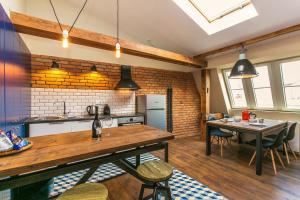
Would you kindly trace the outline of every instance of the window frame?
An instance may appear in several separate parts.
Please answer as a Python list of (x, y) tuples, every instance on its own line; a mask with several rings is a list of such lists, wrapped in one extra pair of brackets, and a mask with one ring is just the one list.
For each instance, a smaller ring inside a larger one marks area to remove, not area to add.
[(261, 64), (255, 65), (256, 68), (263, 67), (267, 67), (269, 83), (270, 86), (268, 87), (263, 87), (259, 88), (260, 89), (265, 88), (270, 88), (271, 92), (272, 98), (273, 107), (259, 107), (257, 103), (257, 97), (256, 99), (255, 89), (257, 89), (259, 89), (254, 87), (254, 84), (253, 79), (249, 79), (249, 80), (251, 83), (251, 87), (253, 94), (253, 107), (254, 109), (265, 110), (274, 110), (276, 106), (275, 105), (274, 101), (273, 90), (274, 90), (271, 83), (271, 78), (270, 78), (272, 74), (270, 64), (268, 63), (263, 63)]
[(232, 89), (231, 89), (229, 81), (226, 75), (226, 71), (227, 72), (231, 70), (227, 68), (228, 69), (223, 69), (222, 72), (223, 81), (224, 81), (226, 88), (227, 95), (228, 95), (231, 108), (235, 109), (239, 109), (248, 108), (248, 104), (246, 95), (244, 81), (243, 84), (243, 88), (246, 101), (246, 105), (245, 107), (243, 106), (240, 107), (234, 106), (234, 102), (233, 98)]
[(258, 107), (256, 104), (256, 99), (253, 85), (253, 81), (250, 79), (242, 79), (244, 91), (246, 99), (247, 105), (246, 107), (239, 107), (233, 106), (233, 101), (231, 89), (229, 86), (229, 83), (226, 77), (226, 72), (231, 70), (231, 68), (225, 68), (221, 69), (222, 77), (225, 84), (225, 88), (227, 96), (230, 104), (230, 109), (235, 110), (239, 110), (245, 108), (252, 110), (271, 111), (290, 112), (299, 113), (300, 109), (293, 109), (287, 107), (285, 91), (285, 87), (283, 77), (282, 68), (282, 64), (286, 62), (296, 61), (300, 61), (300, 56), (296, 57), (288, 58), (259, 63), (253, 65), (256, 67), (267, 66), (268, 68), (269, 79), (272, 97), (273, 103), (273, 108), (268, 108)]
[[(287, 105), (286, 95), (285, 90), (286, 86), (284, 85), (284, 81), (282, 69), (282, 64), (286, 62), (300, 61), (300, 57), (295, 57), (297, 58), (286, 59), (280, 60), (278, 63), (279, 67), (279, 71), (281, 80), (281, 90), (283, 98), (282, 106), (282, 110), (285, 111), (296, 112), (300, 112), (300, 108), (298, 109), (292, 108), (288, 108)], [(300, 83), (299, 86), (297, 87), (300, 87)]]

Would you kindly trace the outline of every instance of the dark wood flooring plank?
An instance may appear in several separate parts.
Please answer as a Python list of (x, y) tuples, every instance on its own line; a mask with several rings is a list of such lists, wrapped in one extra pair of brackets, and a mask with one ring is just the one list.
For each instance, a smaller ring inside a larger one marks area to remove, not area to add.
[[(263, 176), (255, 176), (255, 165), (248, 166), (249, 161), (254, 150), (246, 146), (233, 144), (231, 146), (225, 145), (223, 158), (220, 157), (220, 148), (214, 143), (212, 147), (212, 155), (209, 157), (205, 156), (205, 143), (201, 142), (198, 137), (189, 137), (187, 138), (182, 138), (170, 141), (169, 148), (169, 161), (174, 167), (216, 191), (221, 193), (230, 199), (237, 200), (267, 200), (265, 199), (280, 200), (286, 199), (293, 200), (300, 200), (300, 160), (292, 160), (291, 164), (284, 169), (277, 163), (278, 175), (275, 177), (272, 167), (271, 159), (266, 158), (263, 163)], [(130, 175), (127, 174), (105, 182), (108, 187), (110, 194), (110, 200), (137, 200), (141, 184), (140, 182)], [(158, 152), (154, 154), (163, 158), (163, 152)], [(285, 162), (285, 157), (281, 154)]]

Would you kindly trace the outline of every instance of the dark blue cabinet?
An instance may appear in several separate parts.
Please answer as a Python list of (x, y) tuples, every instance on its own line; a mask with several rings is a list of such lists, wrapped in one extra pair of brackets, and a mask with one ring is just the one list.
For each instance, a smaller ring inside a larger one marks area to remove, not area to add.
[(1, 102), (0, 113), (1, 121), (0, 128), (7, 130), (13, 127), (18, 128), (18, 134), (24, 136), (24, 127), (23, 122), (26, 118), (30, 116), (30, 101), (31, 97), (30, 90), (30, 82), (31, 60), (31, 55), (28, 49), (10, 21), (4, 10), (0, 4), (1, 26), (1, 35), (0, 74), (1, 87), (0, 89), (1, 95), (0, 104)]
[(5, 126), (5, 113), (4, 104), (5, 98), (4, 87), (5, 82), (4, 81), (4, 64), (5, 60), (4, 55), (4, 13), (0, 12), (0, 128), (4, 128)]

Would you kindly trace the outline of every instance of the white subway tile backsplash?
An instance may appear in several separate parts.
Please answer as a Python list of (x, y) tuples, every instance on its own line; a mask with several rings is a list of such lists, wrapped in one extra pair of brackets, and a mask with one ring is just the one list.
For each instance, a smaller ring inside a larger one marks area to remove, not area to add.
[(89, 105), (98, 105), (101, 112), (105, 104), (109, 104), (112, 114), (116, 114), (135, 113), (135, 91), (122, 92), (113, 90), (92, 90), (70, 89), (63, 89), (41, 88), (31, 88), (31, 117), (39, 117), (47, 115), (58, 115), (63, 113), (63, 101), (67, 102), (66, 103), (66, 111), (73, 115), (86, 115), (86, 107)]

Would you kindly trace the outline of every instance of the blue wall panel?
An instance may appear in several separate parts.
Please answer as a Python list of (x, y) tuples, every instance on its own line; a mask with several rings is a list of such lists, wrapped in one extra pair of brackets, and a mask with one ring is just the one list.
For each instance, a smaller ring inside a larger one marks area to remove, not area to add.
[(5, 97), (4, 96), (4, 59), (4, 13), (0, 12), (0, 129), (5, 129), (5, 118), (4, 101)]
[(0, 12), (3, 17), (4, 27), (4, 46), (3, 50), (4, 58), (4, 102), (5, 124), (5, 129), (8, 130), (13, 127), (17, 127), (19, 135), (24, 136), (24, 129), (23, 122), (26, 118), (30, 116), (30, 101), (31, 97), (30, 90), (30, 82), (31, 60), (31, 55), (28, 49), (23, 41), (19, 35), (16, 31), (2, 7), (0, 5)]

